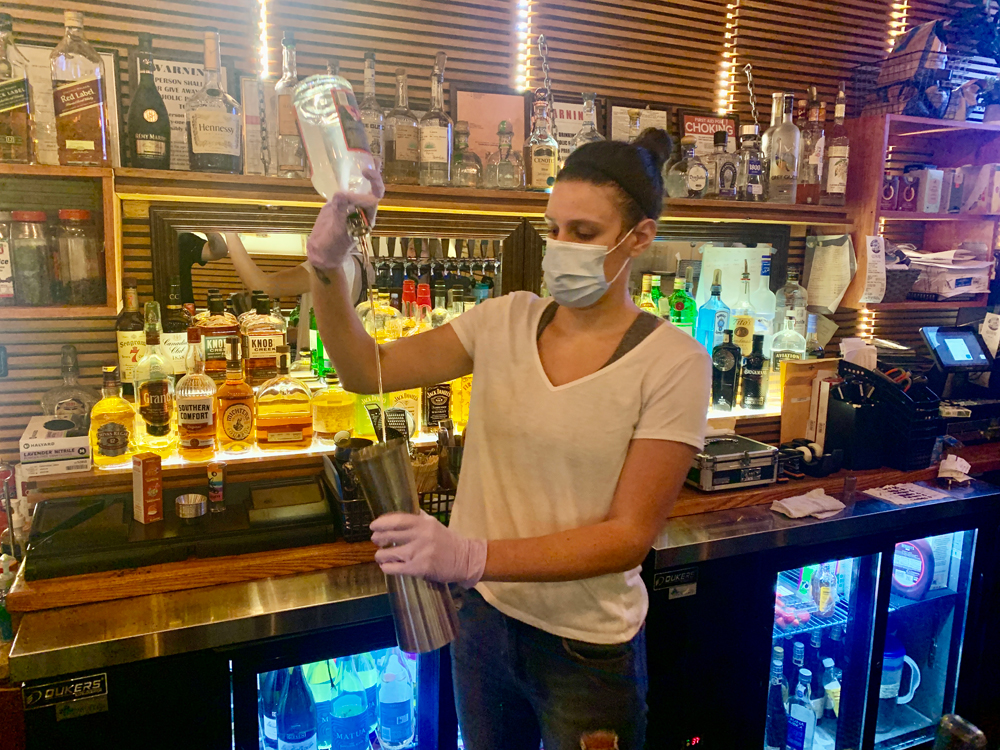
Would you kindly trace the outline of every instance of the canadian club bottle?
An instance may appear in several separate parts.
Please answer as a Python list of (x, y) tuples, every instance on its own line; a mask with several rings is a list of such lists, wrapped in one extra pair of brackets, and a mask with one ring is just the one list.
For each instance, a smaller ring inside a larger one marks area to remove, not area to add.
[(172, 359), (173, 365), (173, 372), (177, 380), (187, 373), (187, 365), (188, 339), (187, 332), (191, 322), (190, 317), (182, 305), (179, 279), (173, 279), (169, 289), (169, 296), (164, 319), (162, 340)]
[(64, 13), (66, 34), (50, 55), (50, 65), (59, 157), (61, 166), (108, 166), (107, 116), (105, 107), (104, 66), (101, 57), (86, 40), (83, 33), (83, 13), (69, 10)]
[(133, 168), (168, 169), (170, 165), (170, 124), (166, 107), (155, 85), (151, 33), (139, 33), (139, 44), (137, 56), (139, 83), (131, 100), (127, 123), (130, 161)]
[(135, 367), (145, 354), (144, 316), (139, 307), (136, 279), (129, 277), (123, 280), (123, 288), (124, 306), (116, 321), (116, 333), (120, 381), (125, 392), (129, 395), (133, 394), (133, 379)]
[(30, 85), (27, 76), (28, 61), (14, 43), (12, 33), (12, 17), (8, 14), (0, 12), (0, 161), (10, 163), (28, 163), (33, 161), (33, 146), (31, 134), (31, 120), (33, 116), (33, 109)]
[(207, 29), (204, 34), (205, 48), (205, 78), (202, 90), (193, 95), (186, 103), (190, 165), (193, 171), (228, 173), (235, 174), (241, 171), (242, 159), (241, 106), (222, 89), (220, 74), (220, 51), (219, 32), (214, 29)]

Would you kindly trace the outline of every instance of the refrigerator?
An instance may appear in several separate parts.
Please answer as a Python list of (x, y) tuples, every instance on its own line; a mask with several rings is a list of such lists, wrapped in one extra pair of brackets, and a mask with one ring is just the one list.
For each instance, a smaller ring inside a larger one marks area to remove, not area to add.
[(651, 594), (648, 627), (650, 689), (648, 745), (661, 748), (759, 748), (785, 750), (894, 750), (929, 745), (942, 714), (959, 713), (986, 731), (992, 748), (1000, 743), (994, 725), (1000, 704), (996, 686), (1000, 610), (997, 606), (997, 498), (979, 497), (981, 513), (955, 516), (950, 508), (924, 508), (889, 519), (897, 509), (875, 500), (863, 501), (840, 522), (795, 525), (776, 520), (767, 508), (727, 511), (751, 529), (749, 535), (730, 537), (730, 551), (751, 548), (747, 554), (707, 553), (692, 564), (664, 566), (670, 555), (653, 553), (643, 571)]

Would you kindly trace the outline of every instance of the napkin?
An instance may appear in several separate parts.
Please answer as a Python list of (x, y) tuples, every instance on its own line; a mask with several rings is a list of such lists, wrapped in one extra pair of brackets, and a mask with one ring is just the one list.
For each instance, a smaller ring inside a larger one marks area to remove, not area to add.
[(821, 519), (827, 518), (837, 514), (846, 507), (842, 502), (826, 494), (822, 488), (817, 488), (805, 494), (776, 501), (771, 505), (771, 510), (781, 513), (791, 518), (799, 518), (811, 516)]
[(966, 461), (957, 455), (950, 454), (945, 457), (939, 465), (938, 476), (952, 479), (964, 482), (971, 478), (968, 473), (972, 466)]

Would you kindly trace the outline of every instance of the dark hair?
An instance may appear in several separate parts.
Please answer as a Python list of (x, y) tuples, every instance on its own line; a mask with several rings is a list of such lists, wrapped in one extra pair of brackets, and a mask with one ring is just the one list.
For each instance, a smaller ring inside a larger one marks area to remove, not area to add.
[(615, 141), (603, 141), (584, 145), (571, 154), (557, 177), (557, 181), (581, 181), (599, 185), (613, 185), (620, 192), (620, 209), (627, 226), (634, 226), (645, 218), (658, 219), (662, 212), (664, 190), (662, 168), (672, 152), (673, 144), (669, 135), (662, 129), (646, 128), (634, 143)]

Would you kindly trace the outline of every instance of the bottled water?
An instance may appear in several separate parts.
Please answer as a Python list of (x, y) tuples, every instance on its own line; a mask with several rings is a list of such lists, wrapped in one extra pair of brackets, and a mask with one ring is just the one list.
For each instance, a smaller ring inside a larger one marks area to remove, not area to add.
[(409, 746), (414, 737), (414, 721), (413, 682), (406, 664), (398, 649), (389, 652), (388, 659), (380, 675), (378, 690), (378, 738), (382, 747), (391, 750)]
[(315, 705), (317, 725), (317, 750), (331, 750), (331, 712), (334, 689), (328, 661), (324, 660), (310, 664), (305, 667), (306, 677)]
[(371, 653), (363, 653), (351, 656), (359, 679), (366, 692), (368, 706), (366, 716), (370, 731), (374, 731), (377, 723), (377, 711), (378, 671)]
[(369, 734), (371, 728), (367, 719), (369, 704), (366, 691), (358, 675), (352, 657), (345, 657), (337, 662), (340, 670), (336, 696), (333, 700), (331, 711), (331, 737), (333, 750), (370, 750)]

